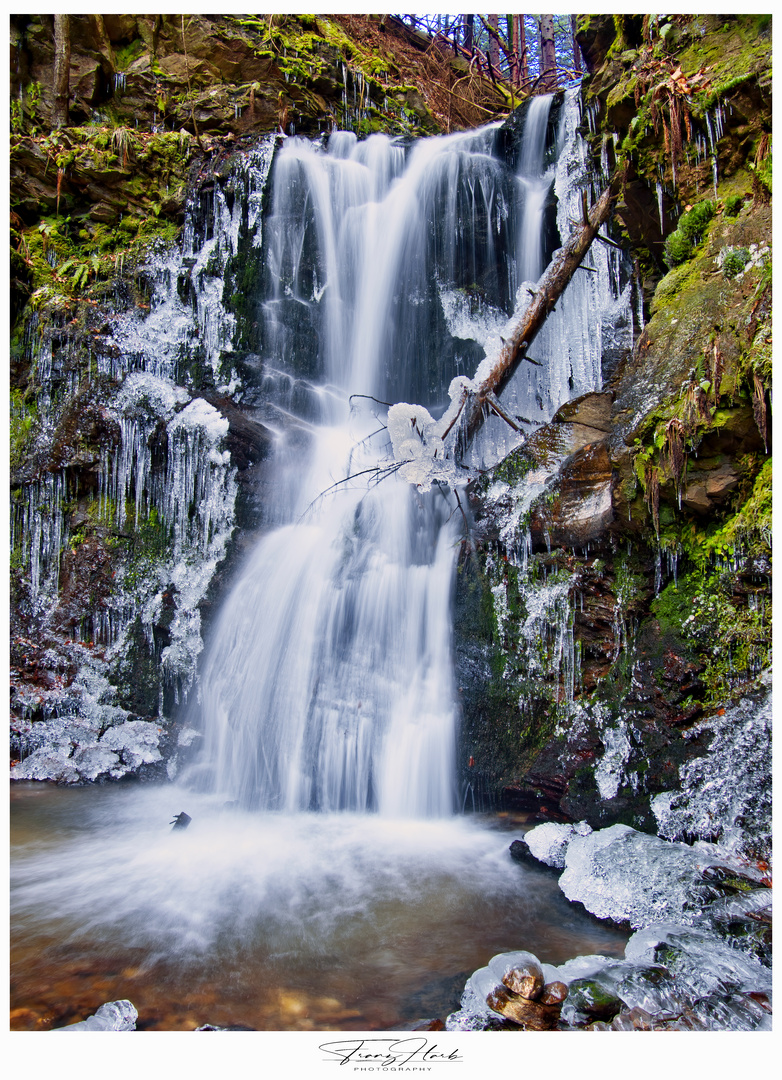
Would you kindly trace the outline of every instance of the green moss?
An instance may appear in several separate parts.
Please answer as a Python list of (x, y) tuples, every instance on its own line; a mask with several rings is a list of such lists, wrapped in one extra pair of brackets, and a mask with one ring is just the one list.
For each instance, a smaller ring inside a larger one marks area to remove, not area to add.
[(710, 200), (703, 200), (693, 206), (691, 210), (682, 215), (678, 224), (678, 229), (697, 243), (704, 237), (707, 226), (715, 214), (715, 203)]
[(37, 421), (37, 407), (34, 399), (27, 399), (23, 392), (17, 389), (12, 389), (10, 395), (10, 419), (9, 446), (10, 466), (12, 470), (18, 468), (24, 463), (34, 432)]
[(734, 278), (743, 271), (745, 267), (750, 260), (750, 253), (747, 248), (742, 247), (735, 248), (727, 253), (723, 259), (722, 268), (723, 275), (729, 280)]
[(492, 478), (514, 486), (520, 482), (534, 466), (533, 460), (521, 450), (517, 450), (510, 453), (492, 472)]
[(689, 262), (683, 265), (677, 265), (657, 284), (651, 306), (652, 313), (657, 311), (671, 301), (674, 297), (696, 281), (697, 277), (697, 271)]
[(755, 557), (771, 554), (772, 526), (772, 461), (770, 457), (762, 467), (755, 480), (751, 494), (740, 510), (723, 525), (708, 536), (704, 543), (705, 552), (709, 555), (727, 557), (742, 553)]
[(704, 101), (705, 108), (709, 109), (722, 102), (733, 91), (748, 83), (754, 78), (754, 73), (747, 72), (727, 79), (715, 85)]
[(688, 261), (694, 253), (694, 242), (687, 234), (677, 229), (666, 238), (664, 255), (666, 263), (673, 268)]

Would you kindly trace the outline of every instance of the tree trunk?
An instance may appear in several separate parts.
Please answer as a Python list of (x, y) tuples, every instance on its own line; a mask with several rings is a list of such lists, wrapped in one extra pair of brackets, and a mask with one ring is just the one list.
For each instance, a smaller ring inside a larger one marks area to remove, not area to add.
[(68, 126), (69, 113), (70, 35), (69, 14), (54, 14), (54, 62), (53, 79), (54, 105), (52, 117), (52, 127), (55, 129)]
[(519, 82), (519, 61), (517, 45), (517, 40), (515, 16), (510, 14), (506, 16), (507, 26), (507, 35), (509, 50), (509, 72), (511, 85), (518, 88)]
[(519, 60), (519, 86), (523, 85), (529, 80), (529, 70), (527, 53), (525, 24), (523, 15), (515, 15), (514, 18), (516, 28), (515, 41), (516, 50)]
[[(488, 49), (488, 54), (490, 62), (496, 74), (499, 74), (500, 52), (499, 44), (497, 40), (494, 36), (490, 35)], [(499, 24), (499, 14), (487, 14), (486, 18), (489, 25), (496, 32), (498, 32)]]
[(474, 14), (462, 14), (464, 33), (464, 48), (472, 55), (474, 48)]
[(552, 86), (556, 84), (557, 78), (556, 67), (557, 67), (554, 36), (554, 27), (553, 14), (541, 15), (540, 20), (541, 56), (541, 65), (542, 85), (547, 86)]
[(573, 66), (574, 72), (578, 75), (582, 75), (582, 65), (580, 48), (576, 38), (577, 22), (577, 15), (571, 14), (571, 31), (573, 55)]
[(585, 221), (582, 227), (563, 247), (542, 276), (531, 302), (515, 325), (489, 375), (482, 382), (466, 404), (467, 412), (466, 433), (469, 442), (485, 420), (485, 403), (500, 395), (525, 357), (527, 350), (583, 259), (600, 227), (607, 219), (621, 182), (621, 176), (617, 173), (587, 216), (585, 207)]

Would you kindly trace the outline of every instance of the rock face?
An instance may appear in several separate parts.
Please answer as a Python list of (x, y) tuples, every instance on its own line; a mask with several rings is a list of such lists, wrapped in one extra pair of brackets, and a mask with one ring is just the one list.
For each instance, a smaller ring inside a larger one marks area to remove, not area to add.
[[(465, 723), (460, 758), (474, 760), (470, 782), (490, 800), (599, 827), (619, 822), (655, 832), (668, 806), (693, 806), (699, 776), (742, 768), (720, 735), (726, 715), (735, 741), (750, 714), (765, 748), (765, 670), (770, 654), (770, 210), (765, 158), (769, 126), (768, 23), (765, 19), (710, 16), (633, 17), (583, 16), (578, 33), (590, 73), (583, 86), (594, 142), (626, 177), (611, 235), (624, 242), (635, 260), (638, 300), (633, 350), (603, 350), (603, 391), (569, 403), (470, 491), (474, 526), (458, 578), (456, 642)], [(705, 801), (665, 835), (687, 840), (724, 837), (753, 855), (768, 851), (770, 820), (765, 804), (762, 823), (738, 805), (706, 808)], [(752, 763), (754, 790), (763, 791), (769, 774), (766, 748)], [(698, 161), (680, 149), (678, 131), (705, 148)], [(527, 634), (541, 608), (547, 610), (545, 633)]]

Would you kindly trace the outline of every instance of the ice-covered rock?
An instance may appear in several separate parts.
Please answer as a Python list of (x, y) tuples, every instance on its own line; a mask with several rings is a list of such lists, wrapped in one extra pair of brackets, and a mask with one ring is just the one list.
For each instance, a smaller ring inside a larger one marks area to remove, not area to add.
[(157, 724), (151, 721), (129, 721), (111, 728), (100, 738), (100, 748), (108, 748), (119, 753), (124, 764), (132, 769), (161, 760), (161, 754), (158, 748), (161, 730)]
[(522, 839), (527, 845), (532, 855), (538, 860), (551, 867), (560, 869), (565, 867), (565, 855), (568, 845), (575, 836), (587, 836), (593, 831), (587, 823), (582, 821), (575, 825), (546, 822), (530, 830)]
[(666, 918), (692, 923), (699, 917), (705, 904), (713, 897), (702, 877), (702, 869), (711, 861), (704, 853), (680, 843), (672, 843), (637, 831), (628, 826), (618, 824), (585, 836), (575, 836), (568, 846), (565, 858), (565, 869), (559, 880), (560, 887), (569, 900), (581, 902), (592, 914), (618, 922), (627, 922), (635, 929)]
[(162, 757), (159, 747), (161, 727), (153, 721), (126, 721), (110, 727), (101, 735), (101, 724), (83, 716), (70, 716), (36, 723), (30, 736), (40, 743), (19, 765), (11, 769), (11, 778), (17, 780), (47, 780), (62, 783), (81, 783), (108, 776), (116, 780), (144, 765), (160, 761)]
[(99, 1007), (96, 1012), (84, 1021), (52, 1030), (61, 1031), (130, 1031), (135, 1030), (138, 1013), (136, 1009), (127, 998), (106, 1003)]
[[(635, 933), (627, 943), (624, 960), (595, 954), (576, 957), (558, 966), (540, 964), (547, 985), (564, 983), (568, 990), (561, 1008), (560, 1029), (621, 1030), (762, 1030), (771, 1028), (771, 971), (754, 957), (720, 939), (713, 931), (662, 921)], [(458, 1031), (483, 1030), (504, 1026), (502, 1019), (486, 1002), (487, 995), (499, 1003), (509, 995), (501, 981), (504, 975), (532, 955), (521, 951), (499, 954), (470, 977), (461, 1000), (461, 1009), (446, 1019), (446, 1030)], [(558, 1000), (562, 1001), (563, 989), (559, 987)]]
[(527, 951), (521, 950), (513, 952), (498, 954), (489, 961), (489, 969), (499, 979), (500, 983), (527, 999), (534, 1000), (539, 997), (544, 985), (544, 976), (539, 960), (535, 955)]
[(703, 998), (719, 993), (733, 992), (770, 993), (772, 986), (771, 971), (753, 957), (731, 946), (706, 930), (669, 922), (663, 922), (651, 925), (633, 935), (628, 942), (625, 952), (626, 958), (636, 963), (655, 963), (664, 965), (691, 998)]
[[(659, 835), (668, 839), (680, 839), (686, 837), (718, 838), (721, 846), (738, 852), (770, 849), (771, 821), (771, 689), (759, 701), (747, 698), (693, 729), (691, 738), (712, 734), (713, 738), (705, 755), (686, 762), (680, 769), (681, 791), (661, 793), (652, 800), (651, 807), (657, 819)], [(770, 685), (770, 671), (764, 681)]]

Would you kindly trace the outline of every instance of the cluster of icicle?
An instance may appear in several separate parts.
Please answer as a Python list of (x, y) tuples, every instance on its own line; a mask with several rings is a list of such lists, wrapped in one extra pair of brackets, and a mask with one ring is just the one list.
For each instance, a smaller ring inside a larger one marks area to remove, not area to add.
[[(165, 590), (175, 589), (177, 609), (162, 664), (176, 686), (188, 686), (194, 675), (196, 660), (202, 646), (198, 608), (233, 530), (236, 479), (225, 442), (229, 424), (216, 408), (184, 387), (193, 357), (218, 380), (226, 354), (230, 362), (234, 321), (222, 304), (223, 276), (228, 259), (236, 253), (243, 224), (256, 246), (261, 244), (261, 201), (275, 145), (271, 137), (235, 165), (228, 186), (242, 187), (244, 197), (235, 199), (230, 210), (221, 186), (216, 185), (207, 212), (194, 200), (187, 208), (182, 249), (152, 253), (144, 271), (154, 286), (148, 314), (110, 312), (106, 347), (92, 358), (85, 378), (108, 378), (117, 389), (104, 408), (119, 435), (118, 444), (100, 449), (96, 503), (92, 519), (119, 532), (134, 532), (152, 523), (166, 542), (166, 556), (138, 556), (130, 577), (122, 581), (89, 625), (73, 631), (110, 648), (106, 658), (122, 655), (128, 630), (139, 619), (152, 648), (153, 626), (160, 613)], [(12, 543), (19, 552), (32, 603), (44, 612), (57, 604), (61, 553), (72, 540), (64, 507), (74, 495), (65, 470), (28, 481), (12, 515)], [(30, 336), (38, 395), (36, 404), (46, 430), (53, 430), (56, 420), (52, 380), (75, 366), (67, 363), (70, 337), (61, 335), (62, 344), (53, 343), (54, 329)], [(73, 369), (71, 395), (76, 393), (85, 374)], [(233, 372), (218, 390), (227, 394), (235, 389)]]

